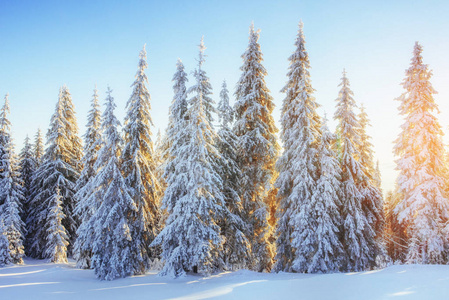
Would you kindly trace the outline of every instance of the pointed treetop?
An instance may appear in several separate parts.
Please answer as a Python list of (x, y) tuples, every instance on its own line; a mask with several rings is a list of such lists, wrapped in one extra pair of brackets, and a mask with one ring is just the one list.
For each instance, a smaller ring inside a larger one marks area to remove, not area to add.
[(61, 93), (66, 93), (70, 94), (68, 87), (65, 83), (61, 88)]
[(93, 101), (94, 103), (98, 103), (98, 97), (99, 97), (98, 93), (97, 84), (95, 84), (93, 97)]
[(249, 36), (250, 43), (253, 42), (257, 42), (259, 38), (260, 29), (255, 30), (254, 23), (254, 21), (253, 21), (250, 26), (249, 33), (250, 33)]
[(418, 41), (416, 41), (414, 47), (414, 56), (416, 57), (421, 56), (422, 51), (423, 49), (422, 45), (420, 45)]
[[(345, 91), (349, 88), (350, 84), (349, 80), (347, 76), (347, 73), (344, 67), (342, 74), (341, 81), (341, 83), (337, 86), (341, 86), (343, 87), (341, 91)], [(354, 94), (352, 92), (352, 91), (348, 90), (350, 95)], [(357, 105), (354, 106), (357, 107)]]
[(322, 139), (325, 138), (327, 138), (326, 135), (333, 135), (330, 131), (327, 124), (328, 122), (328, 120), (326, 112), (324, 112), (324, 116), (322, 120), (321, 125)]
[(220, 100), (217, 108), (222, 129), (223, 128), (227, 128), (229, 124), (233, 122), (234, 118), (234, 113), (232, 108), (229, 104), (229, 97), (228, 92), (227, 85), (225, 80), (224, 79), (222, 85), (222, 89), (220, 92)]
[(304, 25), (301, 19), (298, 26), (299, 27), (297, 37), (298, 35), (298, 41), (300, 41), (305, 42), (304, 31), (303, 32)]
[(362, 127), (368, 126), (372, 126), (369, 122), (368, 116), (365, 110), (365, 107), (363, 102), (361, 103), (360, 104), (360, 113), (359, 115), (360, 123), (364, 123), (360, 125), (364, 126)]
[(92, 97), (92, 103), (94, 107), (95, 105), (95, 108), (98, 104), (98, 98), (99, 98), (97, 86), (95, 83), (94, 94), (92, 95), (93, 99)]
[(2, 108), (1, 107), (0, 118), (0, 130), (3, 132), (9, 132), (10, 123), (8, 119), (8, 116), (10, 112), (9, 100), (9, 96), (8, 92), (5, 96), (4, 100), (4, 104)]
[(205, 60), (206, 54), (205, 56), (204, 52), (206, 48), (204, 44), (204, 34), (201, 38), (200, 44), (198, 45), (199, 49), (199, 59), (198, 57), (199, 68), (201, 71), (201, 67)]
[(146, 61), (146, 53), (147, 55), (146, 48), (146, 44), (144, 44), (142, 49), (140, 53), (139, 54), (139, 58), (141, 59), (145, 59)]
[(145, 70), (148, 66), (147, 62), (147, 58), (146, 54), (147, 54), (145, 46), (147, 45), (145, 43), (142, 49), (139, 53), (139, 56), (138, 69), (135, 76), (136, 80), (132, 85), (132, 86), (136, 84), (137, 81), (147, 81), (147, 78), (145, 74)]
[(107, 92), (106, 90), (107, 96), (107, 97), (108, 102), (112, 102), (109, 100), (113, 99), (111, 96), (112, 91), (113, 91), (108, 84), (107, 88)]

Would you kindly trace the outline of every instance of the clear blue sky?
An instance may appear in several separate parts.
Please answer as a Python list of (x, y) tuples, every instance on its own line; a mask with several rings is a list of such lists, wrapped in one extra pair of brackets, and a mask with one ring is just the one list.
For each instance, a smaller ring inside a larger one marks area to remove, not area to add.
[(67, 84), (72, 94), (76, 109), (81, 133), (85, 132), (85, 121), (93, 89), (96, 83), (103, 101), (108, 83), (118, 104), (117, 114), (123, 120), (126, 101), (129, 97), (137, 66), (138, 54), (143, 44), (147, 43), (149, 87), (152, 99), (152, 115), (156, 130), (165, 128), (172, 91), (171, 80), (177, 58), (181, 58), (189, 72), (193, 70), (200, 36), (205, 35), (207, 60), (204, 67), (211, 79), (217, 101), (222, 80), (226, 79), (231, 91), (240, 76), (241, 55), (247, 46), (248, 29), (252, 20), (261, 31), (260, 43), (269, 75), (265, 78), (277, 105), (274, 117), (279, 121), (279, 110), (284, 96), (279, 91), (285, 83), (288, 64), (287, 58), (292, 53), (299, 20), (303, 19), (308, 51), (312, 67), (311, 74), (317, 100), (329, 117), (333, 115), (342, 69), (346, 68), (357, 101), (364, 103), (373, 125), (370, 132), (381, 167), (385, 189), (392, 188), (395, 176), (392, 148), (402, 120), (397, 114), (398, 103), (394, 99), (402, 93), (401, 82), (410, 59), (414, 42), (419, 40), (424, 46), (424, 59), (434, 71), (433, 84), (439, 94), (435, 96), (441, 111), (440, 120), (446, 132), (449, 124), (449, 1), (210, 1), (26, 1), (0, 0), (0, 95), (10, 94), (13, 133), (17, 146), (21, 148), (26, 134), (33, 136), (39, 126), (46, 133), (57, 99), (59, 86)]

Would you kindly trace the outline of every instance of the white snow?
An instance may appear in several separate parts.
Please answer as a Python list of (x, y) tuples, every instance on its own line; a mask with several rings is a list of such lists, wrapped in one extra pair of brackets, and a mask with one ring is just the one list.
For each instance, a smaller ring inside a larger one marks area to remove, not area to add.
[(252, 272), (248, 271), (226, 272), (206, 277), (190, 275), (176, 279), (160, 277), (153, 271), (141, 276), (136, 276), (110, 281), (101, 281), (95, 278), (93, 270), (83, 270), (75, 268), (75, 262), (71, 261), (67, 264), (52, 264), (45, 261), (25, 258), (25, 265), (12, 265), (0, 269), (0, 299), (80, 299), (84, 300), (95, 299), (210, 299), (286, 299), (355, 300), (394, 299), (441, 300), (449, 298), (449, 265), (399, 265), (376, 271), (320, 275), (284, 273), (277, 274)]

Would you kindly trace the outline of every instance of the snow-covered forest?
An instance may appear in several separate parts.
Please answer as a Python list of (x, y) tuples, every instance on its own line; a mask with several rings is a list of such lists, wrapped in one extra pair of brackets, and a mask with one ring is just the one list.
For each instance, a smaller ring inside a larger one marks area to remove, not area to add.
[[(79, 269), (92, 269), (98, 279), (109, 280), (154, 272), (174, 278), (196, 273), (206, 276), (224, 271), (248, 270), (257, 272), (322, 273), (358, 272), (381, 269), (393, 264), (448, 264), (449, 258), (449, 156), (442, 140), (443, 132), (436, 116), (438, 110), (431, 81), (432, 73), (423, 56), (423, 46), (417, 42), (411, 50), (411, 61), (402, 84), (403, 92), (396, 100), (403, 123), (393, 149), (399, 173), (394, 190), (382, 192), (380, 170), (367, 128), (373, 126), (365, 109), (351, 89), (350, 74), (343, 70), (333, 115), (320, 115), (310, 72), (311, 64), (306, 47), (305, 29), (301, 21), (289, 61), (278, 129), (273, 116), (274, 102), (265, 79), (269, 71), (264, 67), (263, 52), (259, 42), (260, 31), (251, 24), (247, 46), (242, 44), (240, 78), (226, 78), (215, 95), (209, 78), (205, 41), (200, 39), (195, 70), (186, 70), (181, 59), (174, 63), (177, 71), (173, 74), (169, 120), (166, 130), (155, 135), (151, 114), (151, 86), (147, 77), (147, 54), (145, 45), (138, 55), (136, 72), (123, 121), (117, 118), (113, 87), (102, 93), (94, 89), (84, 135), (80, 132), (73, 99), (68, 86), (61, 86), (47, 132), (30, 132), (20, 152), (15, 149), (11, 130), (9, 98), (7, 94), (0, 112), (0, 266), (23, 264), (24, 258), (43, 259), (53, 263), (66, 263), (72, 258)], [(337, 123), (335, 130), (327, 125), (330, 117)], [(188, 79), (188, 71), (193, 71), (193, 81)]]

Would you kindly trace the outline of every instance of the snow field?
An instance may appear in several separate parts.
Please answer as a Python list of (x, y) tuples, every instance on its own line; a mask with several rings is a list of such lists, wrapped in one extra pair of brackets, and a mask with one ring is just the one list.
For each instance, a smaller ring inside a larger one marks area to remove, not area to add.
[(63, 300), (78, 299), (86, 300), (93, 299), (198, 299), (285, 299), (324, 300), (328, 299), (337, 300), (367, 300), (390, 299), (442, 300), (449, 299), (449, 265), (399, 265), (380, 270), (365, 272), (328, 274), (260, 273), (243, 270), (235, 272), (226, 272), (206, 277), (190, 275), (176, 279), (157, 276), (154, 270), (142, 276), (136, 276), (110, 281), (101, 281), (96, 278), (92, 270), (83, 270), (75, 268), (75, 262), (71, 261), (67, 264), (54, 264), (41, 260), (26, 259), (24, 265), (13, 265), (0, 269), (0, 299), (65, 299)]

